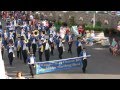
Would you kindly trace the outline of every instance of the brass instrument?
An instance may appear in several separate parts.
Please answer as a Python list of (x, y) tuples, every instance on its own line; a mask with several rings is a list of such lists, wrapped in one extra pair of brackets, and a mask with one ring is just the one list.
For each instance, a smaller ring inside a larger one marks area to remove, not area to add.
[(2, 37), (0, 37), (0, 42), (2, 42)]
[(37, 37), (39, 34), (39, 30), (36, 30), (32, 31), (34, 36)]
[(21, 46), (18, 46), (17, 49), (17, 51), (19, 51)]
[(65, 41), (65, 39), (62, 39), (63, 44)]
[(17, 34), (17, 38), (21, 37), (20, 36), (20, 34)]
[(26, 40), (25, 38), (24, 43), (28, 43), (29, 42), (27, 38)]
[(29, 42), (25, 35), (26, 34), (21, 35), (24, 37), (23, 41), (24, 39), (24, 43), (28, 43)]
[(42, 52), (44, 51), (44, 48), (42, 44), (39, 48), (41, 53)]

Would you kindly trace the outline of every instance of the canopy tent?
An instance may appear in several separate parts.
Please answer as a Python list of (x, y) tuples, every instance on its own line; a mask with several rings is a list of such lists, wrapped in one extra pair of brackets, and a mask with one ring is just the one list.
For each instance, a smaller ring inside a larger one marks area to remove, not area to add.
[[(4, 61), (2, 60), (1, 49), (1, 48), (0, 49), (0, 79), (6, 79), (5, 70)], [(0, 43), (0, 47), (1, 47), (1, 42)]]

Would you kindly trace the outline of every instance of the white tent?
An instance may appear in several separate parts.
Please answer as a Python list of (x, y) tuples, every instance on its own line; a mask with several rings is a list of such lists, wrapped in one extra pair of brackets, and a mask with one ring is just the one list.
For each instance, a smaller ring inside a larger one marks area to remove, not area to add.
[(2, 60), (1, 49), (1, 41), (0, 43), (0, 79), (6, 79), (5, 70), (4, 61)]

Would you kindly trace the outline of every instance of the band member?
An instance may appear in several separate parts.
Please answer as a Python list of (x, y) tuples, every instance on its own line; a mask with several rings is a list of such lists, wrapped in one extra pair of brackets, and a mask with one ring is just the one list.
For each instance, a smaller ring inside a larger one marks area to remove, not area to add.
[(63, 44), (62, 39), (63, 38), (59, 37), (59, 41), (58, 46), (59, 44), (58, 49), (59, 55), (59, 59), (62, 59), (63, 49)]
[(27, 34), (27, 39), (30, 40), (31, 36), (31, 34), (29, 30)]
[(26, 35), (25, 34), (25, 31), (22, 27), (20, 34), (22, 36)]
[(51, 34), (50, 33), (49, 44), (50, 42), (51, 51), (51, 55), (53, 55), (54, 45), (53, 35)]
[(30, 73), (33, 79), (34, 77), (34, 73), (35, 69), (34, 71), (35, 65), (35, 61), (36, 63), (35, 58), (35, 57), (33, 53), (31, 53), (29, 57), (27, 58), (28, 66), (29, 64)]
[(80, 58), (82, 56), (83, 57), (82, 60), (83, 67), (82, 68), (83, 73), (87, 72), (86, 71), (87, 63), (87, 57), (88, 53), (87, 53), (85, 48), (83, 48), (83, 50), (80, 54)]
[(22, 50), (22, 54), (25, 65), (26, 64), (27, 56), (27, 44), (24, 39), (21, 43)]
[(9, 42), (8, 49), (8, 53), (9, 63), (11, 67), (12, 65), (13, 59), (14, 49), (14, 45), (10, 43)]
[(31, 39), (32, 47), (33, 53), (36, 57), (36, 55), (37, 43), (36, 45), (37, 40), (35, 36), (34, 35), (33, 33)]
[(42, 37), (41, 41), (40, 39), (38, 45), (39, 49), (38, 47), (39, 51), (38, 49), (39, 57), (39, 59), (42, 63), (42, 56), (44, 48), (43, 44), (44, 40)]
[(16, 28), (13, 32), (13, 38), (15, 42), (16, 40)]
[(31, 35), (30, 31), (28, 31), (27, 35), (28, 43), (28, 47), (30, 53), (31, 42), (30, 37), (31, 39)]
[(53, 38), (56, 34), (56, 28), (53, 23), (52, 26), (50, 29), (50, 34), (54, 35), (53, 36)]
[(46, 61), (49, 61), (51, 48), (50, 47), (49, 42), (48, 44), (48, 40), (47, 38), (44, 44), (45, 56)]
[(14, 44), (14, 38), (13, 40), (14, 34), (13, 36), (13, 31), (10, 31), (9, 36), (9, 40), (12, 40)]
[(36, 30), (43, 31), (41, 30), (42, 28), (41, 23), (39, 21), (36, 27), (38, 29)]
[(76, 43), (77, 50), (77, 54), (78, 58), (81, 52), (82, 48), (81, 38), (79, 37), (78, 37)]
[[(22, 50), (21, 43), (22, 45), (20, 38), (17, 38), (19, 39), (15, 42), (15, 46), (17, 51), (17, 58), (20, 59), (18, 58), (22, 59)], [(19, 58), (19, 56), (20, 56), (20, 57)]]
[(44, 38), (45, 38), (45, 34), (42, 33), (44, 32), (40, 32), (39, 35), (39, 39)]
[(5, 49), (7, 45), (8, 34), (5, 28), (3, 35), (4, 43)]
[(71, 51), (73, 41), (73, 37), (70, 33), (70, 31), (66, 37), (66, 41), (67, 41), (69, 46), (68, 53), (70, 52), (72, 55), (72, 49)]

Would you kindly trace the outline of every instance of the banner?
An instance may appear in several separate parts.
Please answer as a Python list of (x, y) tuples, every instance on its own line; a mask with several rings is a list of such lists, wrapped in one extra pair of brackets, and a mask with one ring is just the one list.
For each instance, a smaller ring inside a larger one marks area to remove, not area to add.
[[(81, 58), (83, 57), (76, 57), (74, 58), (70, 58), (58, 60), (49, 61), (41, 62), (36, 62), (36, 74), (41, 74), (51, 72), (65, 70), (78, 67), (81, 67), (82, 65)], [(92, 55), (87, 55), (87, 57), (90, 57)]]

